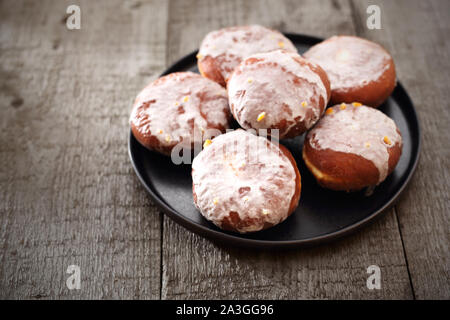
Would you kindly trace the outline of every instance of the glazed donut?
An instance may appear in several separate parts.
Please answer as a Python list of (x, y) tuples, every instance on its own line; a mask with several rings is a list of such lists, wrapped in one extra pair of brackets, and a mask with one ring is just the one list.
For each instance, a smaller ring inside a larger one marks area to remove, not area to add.
[(294, 159), (288, 150), (281, 145), (277, 145), (264, 138), (240, 129), (219, 136), (204, 144), (211, 143), (194, 158), (192, 165), (193, 194), (194, 204), (205, 218), (224, 230), (234, 231), (242, 233), (258, 231), (271, 227), (285, 220), (297, 207), (301, 190), (301, 178)]
[(351, 36), (334, 36), (310, 48), (303, 56), (311, 61), (316, 63), (322, 67), (326, 72), (329, 78), (331, 86), (331, 104), (336, 104), (344, 102), (349, 103), (354, 101), (358, 101), (368, 106), (377, 107), (383, 103), (390, 95), (393, 91), (396, 85), (396, 77), (395, 66), (392, 58), (388, 52), (380, 45), (362, 38)]
[(380, 111), (371, 107), (363, 106), (359, 103), (347, 104), (343, 103), (327, 109), (325, 115), (307, 135), (303, 146), (303, 158), (306, 165), (321, 186), (335, 190), (355, 191), (380, 184), (394, 169), (398, 162), (402, 152), (402, 137), (394, 121)]
[[(140, 92), (135, 101), (130, 120), (132, 133), (141, 144), (151, 150), (157, 151), (166, 155), (170, 155), (173, 148), (180, 143), (192, 148), (195, 143), (202, 143), (203, 131), (214, 129), (224, 132), (229, 126), (229, 121), (231, 117), (229, 110), (226, 90), (218, 84), (195, 73), (189, 72), (177, 72), (162, 77), (151, 83)], [(197, 131), (201, 134), (193, 134)]]
[(277, 31), (266, 28), (259, 25), (250, 25), (248, 26), (239, 26), (226, 28), (208, 33), (202, 42), (197, 57), (199, 70), (202, 75), (215, 81), (224, 86), (225, 86), (229, 76), (234, 69), (243, 59), (252, 54), (257, 53), (266, 52), (282, 48), (288, 51), (297, 52), (297, 50), (290, 40)]
[(227, 86), (230, 108), (234, 117), (243, 128), (264, 129), (269, 129), (269, 135), (272, 129), (278, 129), (279, 138), (291, 138), (301, 134), (313, 126), (323, 113), (330, 97), (330, 86), (326, 73), (318, 66), (304, 59), (297, 54), (283, 50), (276, 50), (270, 52), (251, 55), (239, 64), (231, 76)]

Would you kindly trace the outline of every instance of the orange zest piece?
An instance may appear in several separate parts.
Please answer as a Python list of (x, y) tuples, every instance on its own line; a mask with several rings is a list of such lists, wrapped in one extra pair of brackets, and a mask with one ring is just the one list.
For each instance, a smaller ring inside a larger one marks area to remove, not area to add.
[(257, 120), (259, 122), (265, 118), (266, 114), (266, 112), (262, 112), (258, 115)]
[(207, 146), (211, 145), (212, 141), (213, 140), (207, 139), (206, 139), (203, 145), (204, 148), (209, 147)]

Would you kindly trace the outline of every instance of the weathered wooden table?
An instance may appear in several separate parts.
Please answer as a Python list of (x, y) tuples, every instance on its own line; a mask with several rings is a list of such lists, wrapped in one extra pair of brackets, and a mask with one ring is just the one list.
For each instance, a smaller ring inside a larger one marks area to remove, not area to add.
[[(0, 263), (0, 298), (50, 299), (109, 298), (131, 299), (294, 298), (370, 298), (407, 299), (450, 298), (449, 225), (449, 192), (450, 10), (450, 1), (278, 1), (185, 1), (75, 1), (2, 1), (0, 5)], [(172, 62), (196, 48), (204, 35), (211, 30), (225, 26), (258, 23), (284, 31), (326, 37), (336, 34), (356, 34), (381, 43), (394, 55), (399, 78), (410, 94), (419, 112), (423, 133), (423, 147), (417, 172), (398, 204), (377, 222), (356, 234), (329, 245), (314, 248), (275, 252), (254, 251), (219, 246), (184, 229), (162, 214), (150, 200), (134, 173), (127, 155), (128, 115), (137, 92)], [(81, 7), (81, 30), (66, 29), (66, 7), (75, 3)], [(381, 7), (381, 30), (369, 30), (366, 25), (368, 3)], [(66, 285), (68, 265), (80, 266), (81, 290), (69, 290)], [(381, 267), (381, 290), (369, 290), (366, 285), (370, 264)]]

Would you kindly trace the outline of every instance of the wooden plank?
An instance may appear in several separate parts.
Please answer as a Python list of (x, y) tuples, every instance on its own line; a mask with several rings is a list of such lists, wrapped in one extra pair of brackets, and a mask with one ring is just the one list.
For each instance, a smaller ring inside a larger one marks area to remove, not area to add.
[[(81, 30), (68, 31), (65, 25), (66, 9), (73, 1), (9, 1), (0, 3), (0, 65), (0, 119), (1, 123), (0, 148), (0, 298), (75, 298), (160, 298), (160, 216), (136, 178), (128, 159), (127, 151), (128, 117), (134, 97), (141, 88), (164, 67), (167, 18), (167, 3), (159, 1), (105, 1), (99, 2), (77, 1), (81, 8)], [(67, 268), (71, 263), (81, 267), (81, 289), (70, 291), (66, 288)]]
[(364, 36), (382, 43), (393, 55), (398, 73), (398, 77), (409, 93), (418, 111), (422, 126), (422, 150), (419, 166), (408, 190), (397, 205), (398, 218), (415, 296), (419, 299), (450, 299), (450, 262), (449, 249), (450, 231), (449, 216), (450, 208), (449, 193), (450, 144), (448, 138), (450, 117), (448, 112), (450, 97), (448, 86), (450, 79), (450, 24), (448, 18), (450, 3), (446, 1), (355, 1), (355, 7), (362, 17), (368, 4), (378, 4), (381, 9), (382, 30), (364, 30)]
[[(412, 298), (412, 294), (396, 219), (392, 209), (386, 216), (361, 232), (336, 243), (316, 248), (278, 252), (255, 251), (219, 246), (184, 229), (165, 217), (163, 228), (163, 260), (162, 299), (209, 299), (226, 298), (230, 299), (299, 298), (349, 298), (360, 299), (383, 298)], [(211, 30), (229, 25), (258, 23), (285, 31), (303, 33), (326, 37), (336, 34), (355, 34), (352, 16), (352, 9), (348, 2), (342, 1), (323, 2), (319, 5), (314, 1), (171, 1), (169, 17), (168, 48), (168, 61), (172, 62), (197, 47), (203, 36)], [(366, 288), (367, 267), (373, 264), (380, 266), (382, 275), (382, 289), (370, 291)]]

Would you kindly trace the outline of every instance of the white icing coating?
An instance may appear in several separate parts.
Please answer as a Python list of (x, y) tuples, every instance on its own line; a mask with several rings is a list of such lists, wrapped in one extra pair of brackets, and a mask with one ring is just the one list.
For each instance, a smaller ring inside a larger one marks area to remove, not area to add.
[(240, 129), (216, 137), (209, 146), (199, 153), (192, 163), (192, 172), (193, 186), (197, 200), (195, 204), (204, 217), (220, 227), (224, 219), (233, 211), (237, 213), (241, 220), (253, 219), (253, 224), (241, 227), (238, 231), (242, 233), (261, 230), (266, 222), (274, 225), (279, 223), (287, 218), (291, 201), (296, 189), (296, 173), (289, 159), (280, 150), (277, 146), (269, 142), (266, 138), (257, 136)]
[(389, 67), (389, 63), (392, 59), (388, 52), (382, 47), (376, 43), (361, 38), (350, 36), (334, 36), (309, 49), (303, 56), (309, 60), (314, 62), (321, 66), (326, 72), (330, 81), (331, 89), (334, 90), (363, 87), (374, 81), (377, 81)]
[(297, 52), (297, 50), (290, 40), (277, 31), (269, 29), (259, 25), (251, 25), (247, 26), (239, 26), (221, 29), (207, 34), (201, 44), (199, 51), (200, 60), (207, 56), (215, 58), (224, 79), (227, 79), (233, 70), (243, 59), (252, 54), (256, 53), (267, 52), (281, 48), (288, 51)]
[[(251, 55), (240, 64), (230, 78), (227, 87), (230, 104), (235, 117), (242, 127), (258, 129), (269, 128), (276, 128), (280, 122), (286, 121), (287, 125), (280, 133), (280, 138), (284, 137), (292, 127), (302, 122), (307, 130), (318, 121), (328, 101), (328, 97), (326, 87), (317, 72), (312, 70), (310, 66), (311, 62), (308, 62), (297, 54), (280, 50), (270, 52)], [(258, 115), (263, 112), (267, 113), (262, 121), (258, 121)], [(255, 59), (259, 60), (253, 64), (247, 62)], [(322, 97), (322, 103), (319, 102)]]
[(194, 127), (199, 132), (213, 128), (228, 128), (229, 110), (226, 90), (215, 82), (205, 78), (198, 74), (190, 72), (176, 72), (158, 79), (151, 83), (140, 92), (135, 101), (130, 121), (144, 137), (155, 136), (161, 146), (173, 146), (182, 141), (198, 142), (194, 140), (202, 137), (193, 136)]
[[(355, 107), (351, 104), (342, 104), (332, 107), (333, 111), (331, 114), (327, 111), (327, 113), (308, 134), (307, 138), (314, 149), (330, 149), (339, 152), (343, 152), (358, 155), (372, 162), (379, 171), (379, 179), (378, 183), (384, 181), (388, 173), (388, 166), (389, 156), (388, 149), (398, 144), (402, 147), (402, 138), (394, 121), (380, 111), (370, 107), (363, 106)], [(384, 141), (384, 137), (387, 137), (390, 144)], [(341, 110), (342, 105), (346, 106), (344, 110)]]

